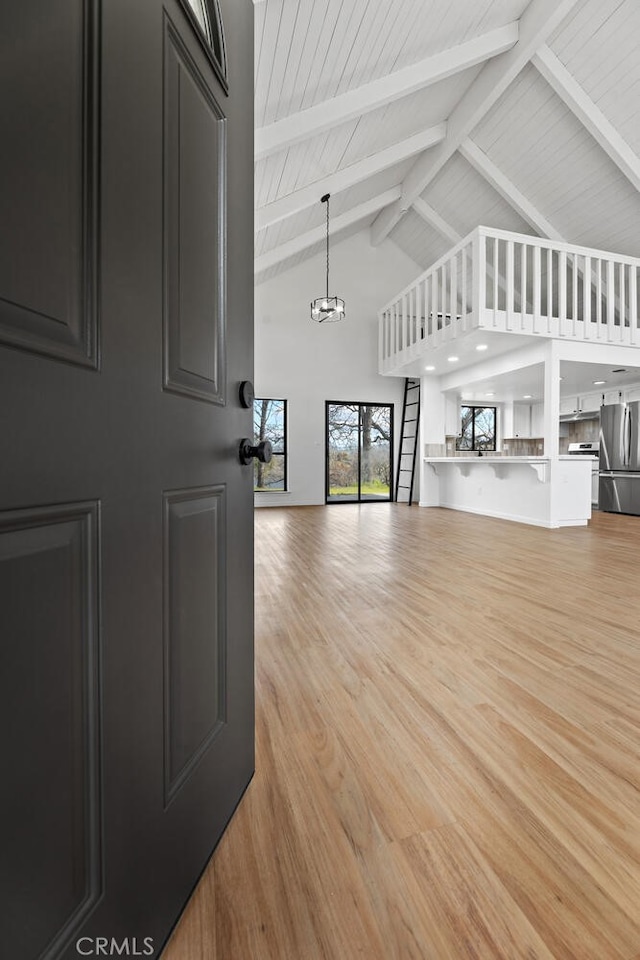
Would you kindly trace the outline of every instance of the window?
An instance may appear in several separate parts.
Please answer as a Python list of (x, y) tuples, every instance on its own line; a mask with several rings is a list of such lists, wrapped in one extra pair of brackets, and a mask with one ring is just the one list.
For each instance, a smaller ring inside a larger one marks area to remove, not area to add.
[(326, 406), (326, 503), (390, 501), (391, 497), (393, 434), (393, 405), (328, 402)]
[(496, 407), (468, 406), (462, 405), (461, 410), (461, 433), (456, 443), (457, 450), (482, 451), (496, 451)]
[(224, 37), (222, 22), (219, 6), (219, 0), (180, 0), (193, 21), (197, 26), (201, 38), (204, 42), (204, 47), (219, 78), (227, 91), (228, 90)]
[(272, 460), (267, 464), (254, 459), (254, 491), (260, 492), (287, 491), (287, 461), (286, 440), (287, 422), (286, 424), (287, 405), (285, 399), (261, 399), (255, 398), (253, 404), (254, 428), (254, 443), (258, 444), (261, 440), (269, 440), (272, 445)]

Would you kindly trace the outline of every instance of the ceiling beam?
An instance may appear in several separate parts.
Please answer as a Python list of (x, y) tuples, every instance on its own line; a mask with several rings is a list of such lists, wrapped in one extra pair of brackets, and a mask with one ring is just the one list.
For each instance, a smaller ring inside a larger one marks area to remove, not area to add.
[(640, 192), (640, 159), (548, 46), (544, 44), (533, 58), (533, 64), (565, 104), (580, 121), (634, 187)]
[(510, 205), (540, 236), (559, 241), (564, 239), (552, 225), (520, 191), (515, 185), (489, 157), (472, 140), (467, 138), (459, 147), (459, 152)]
[(446, 139), (433, 150), (418, 157), (403, 184), (401, 199), (379, 214), (372, 226), (371, 240), (374, 245), (380, 243), (391, 231), (413, 203), (422, 193), (497, 101), (535, 53), (566, 17), (579, 0), (531, 0), (519, 22), (519, 40), (511, 49), (485, 64), (475, 81), (460, 100), (448, 119), (448, 131)]
[(428, 224), (432, 227), (451, 243), (456, 245), (463, 237), (429, 204), (421, 198), (417, 198), (414, 202), (413, 207), (414, 211)]
[[(256, 274), (265, 270), (299, 253), (325, 239), (326, 233), (325, 223), (280, 245), (255, 258), (254, 265), (254, 270)], [(360, 221), (363, 221), (374, 215), (382, 208), (397, 199), (401, 193), (399, 185), (331, 219), (331, 237), (335, 241), (337, 235)]]
[(334, 194), (347, 189), (441, 142), (446, 137), (446, 123), (429, 128), (359, 161), (351, 164), (322, 179), (268, 204), (256, 209), (255, 224), (256, 232), (304, 210), (318, 203), (322, 195), (327, 193)]
[[(451, 243), (455, 245), (463, 239), (461, 235), (428, 203), (419, 197), (414, 203), (412, 208), (421, 218), (438, 232)], [(498, 285), (501, 290), (506, 290), (507, 286), (505, 278), (498, 272)], [(493, 283), (494, 269), (492, 265), (487, 262), (487, 276)]]
[(260, 160), (272, 154), (417, 91), (512, 48), (518, 39), (518, 23), (511, 23), (434, 55), (420, 62), (404, 68), (256, 130), (255, 135), (255, 159)]

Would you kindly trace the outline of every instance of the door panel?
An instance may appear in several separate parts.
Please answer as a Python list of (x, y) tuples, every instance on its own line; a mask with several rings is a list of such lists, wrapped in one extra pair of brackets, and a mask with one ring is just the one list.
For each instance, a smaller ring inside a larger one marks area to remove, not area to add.
[(223, 268), (225, 257), (225, 204), (226, 142), (224, 116), (205, 80), (168, 18), (165, 22), (165, 159), (165, 270), (167, 278), (167, 300), (165, 304), (165, 387), (205, 400), (224, 403)]
[[(229, 72), (228, 94), (200, 40), (199, 29), (179, 0), (37, 1), (0, 13), (0, 54), (12, 81), (4, 84), (2, 110), (14, 135), (0, 190), (7, 215), (0, 223), (0, 411), (4, 458), (0, 484), (0, 579), (3, 601), (0, 739), (7, 785), (2, 821), (3, 881), (2, 950), (22, 960), (77, 958), (77, 938), (151, 939), (156, 957), (253, 773), (252, 468), (238, 463), (238, 441), (251, 433), (251, 412), (240, 407), (237, 384), (252, 377), (253, 272), (252, 5), (250, 0), (225, 0), (222, 7)], [(35, 89), (35, 63), (46, 63), (52, 90)], [(99, 278), (99, 300), (94, 302), (94, 272)], [(34, 334), (34, 313), (46, 315)], [(92, 171), (99, 166), (99, 197)]]
[(628, 469), (634, 471), (640, 471), (640, 401), (632, 401), (627, 404), (628, 416), (628, 439), (629, 444)]
[[(0, 675), (3, 679), (3, 709), (11, 719), (10, 735), (3, 739), (3, 788), (0, 794), (0, 822), (10, 826), (3, 837), (3, 865), (12, 864), (11, 882), (3, 893), (3, 914), (9, 924), (8, 943), (23, 942), (22, 956), (40, 956), (47, 946), (77, 929), (99, 896), (101, 867), (99, 773), (97, 664), (99, 659), (97, 614), (98, 508), (96, 503), (72, 505), (61, 508), (4, 512), (0, 518), (0, 604), (4, 622), (14, 625), (10, 640), (0, 646)], [(21, 929), (27, 911), (32, 921)]]
[(627, 455), (625, 441), (626, 405), (622, 404), (614, 404), (601, 407), (600, 432), (600, 470), (618, 470), (626, 467)]
[(603, 511), (624, 513), (636, 515), (640, 515), (640, 475), (619, 473), (610, 475), (601, 475), (599, 489), (599, 509)]
[(223, 573), (226, 567), (225, 520), (225, 488), (221, 487), (206, 490), (184, 491), (166, 496), (165, 523), (165, 692), (166, 739), (165, 743), (166, 803), (170, 801), (207, 750), (226, 718), (226, 616)]
[(359, 488), (359, 412), (357, 404), (328, 403), (326, 417), (327, 441), (327, 467), (326, 498), (327, 502), (357, 501)]
[(95, 248), (96, 244), (94, 196), (98, 160), (96, 145), (97, 118), (95, 73), (99, 62), (95, 39), (95, 0), (54, 0), (47, 4), (11, 4), (1, 15), (0, 61), (5, 71), (11, 68), (11, 79), (3, 82), (0, 103), (3, 134), (0, 155), (0, 206), (3, 221), (0, 242), (0, 342), (91, 366), (96, 364)]
[(393, 410), (392, 406), (363, 404), (360, 409), (360, 499), (364, 502), (372, 502), (391, 499), (391, 480), (393, 473), (392, 461), (393, 435)]

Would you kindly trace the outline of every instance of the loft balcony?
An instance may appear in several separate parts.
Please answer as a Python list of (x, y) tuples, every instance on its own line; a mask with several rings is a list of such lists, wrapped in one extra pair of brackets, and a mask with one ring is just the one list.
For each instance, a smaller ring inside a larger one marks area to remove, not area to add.
[(543, 338), (640, 348), (640, 317), (639, 313), (640, 259), (479, 226), (382, 309), (379, 314), (379, 373), (391, 376), (419, 376), (428, 364), (433, 364), (451, 352), (452, 344), (469, 345), (490, 339), (493, 355)]

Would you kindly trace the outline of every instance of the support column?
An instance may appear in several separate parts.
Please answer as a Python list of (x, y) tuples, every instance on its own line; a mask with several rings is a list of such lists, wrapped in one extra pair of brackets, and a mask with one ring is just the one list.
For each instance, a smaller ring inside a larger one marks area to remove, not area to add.
[(544, 456), (554, 458), (558, 456), (559, 450), (559, 420), (560, 398), (560, 369), (559, 344), (551, 338), (546, 345), (544, 368)]
[(420, 433), (421, 445), (419, 453), (421, 458), (425, 455), (425, 444), (445, 444), (445, 399), (440, 387), (440, 378), (422, 376), (421, 381), (421, 428)]

